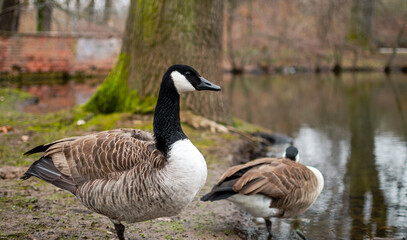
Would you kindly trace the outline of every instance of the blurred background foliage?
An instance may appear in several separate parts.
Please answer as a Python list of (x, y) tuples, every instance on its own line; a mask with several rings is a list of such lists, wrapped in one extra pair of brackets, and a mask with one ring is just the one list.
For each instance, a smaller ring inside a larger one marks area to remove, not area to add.
[[(406, 48), (407, 39), (404, 35), (407, 18), (407, 4), (405, 0), (280, 0), (230, 0), (225, 2), (223, 21), (218, 22), (223, 25), (223, 42), (224, 55), (223, 66), (228, 70), (236, 72), (255, 70), (270, 71), (278, 71), (285, 67), (294, 66), (299, 70), (304, 68), (319, 71), (336, 67), (356, 69), (382, 69), (391, 65), (404, 66), (406, 62), (403, 57), (394, 58), (392, 48)], [(5, 32), (27, 32), (48, 31), (64, 33), (90, 33), (115, 36), (122, 36), (125, 30), (125, 24), (131, 0), (0, 0), (0, 31)], [(159, 7), (142, 10), (159, 14)], [(183, 11), (182, 6), (173, 5)], [(194, 4), (188, 4), (183, 7), (190, 7)], [(194, 31), (191, 27), (188, 31)]]

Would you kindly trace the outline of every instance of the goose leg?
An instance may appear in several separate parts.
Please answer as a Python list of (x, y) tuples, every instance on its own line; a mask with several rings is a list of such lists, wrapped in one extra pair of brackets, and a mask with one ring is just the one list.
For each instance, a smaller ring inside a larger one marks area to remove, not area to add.
[(295, 230), (295, 233), (303, 240), (308, 240), (306, 236), (301, 232), (297, 230)]
[(115, 229), (117, 235), (119, 240), (125, 240), (124, 236), (125, 226), (119, 222), (114, 220), (110, 220), (113, 222)]
[(269, 219), (265, 219), (266, 227), (270, 237), (272, 237), (272, 223)]

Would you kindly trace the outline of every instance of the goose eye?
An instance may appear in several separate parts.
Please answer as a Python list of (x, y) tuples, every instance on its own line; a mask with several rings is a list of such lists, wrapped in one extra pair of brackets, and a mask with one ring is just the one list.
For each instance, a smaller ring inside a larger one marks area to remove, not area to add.
[(186, 76), (190, 76), (191, 74), (188, 70), (185, 74)]

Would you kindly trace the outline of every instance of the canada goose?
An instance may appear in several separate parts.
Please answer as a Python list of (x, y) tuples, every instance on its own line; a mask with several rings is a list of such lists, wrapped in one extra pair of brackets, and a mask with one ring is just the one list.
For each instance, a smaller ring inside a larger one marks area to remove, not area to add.
[(43, 156), (37, 161), (33, 163), (27, 171), (21, 178), (25, 180), (34, 176), (72, 193), (87, 207), (91, 210), (108, 217), (114, 224), (117, 235), (120, 240), (124, 239), (124, 232), (125, 228), (121, 221), (133, 223), (161, 217), (166, 217), (176, 215), (191, 202), (196, 194), (204, 185), (207, 175), (207, 168), (206, 163), (202, 155), (186, 136), (181, 128), (179, 112), (179, 105), (180, 93), (201, 90), (221, 91), (220, 87), (203, 78), (195, 69), (186, 65), (173, 65), (167, 70), (162, 79), (153, 122), (154, 134), (134, 129), (118, 129), (96, 133), (80, 137), (65, 138), (48, 144), (37, 146), (24, 154), (28, 155), (40, 152), (44, 152)]
[(268, 232), (272, 236), (270, 217), (287, 218), (296, 216), (307, 210), (315, 201), (323, 188), (324, 182), (322, 174), (315, 168), (299, 163), (299, 156), (297, 148), (290, 146), (286, 150), (282, 158), (263, 158), (251, 161), (245, 164), (234, 166), (228, 169), (210, 192), (201, 198), (202, 201), (214, 201), (226, 199), (234, 203), (257, 218), (264, 218)]

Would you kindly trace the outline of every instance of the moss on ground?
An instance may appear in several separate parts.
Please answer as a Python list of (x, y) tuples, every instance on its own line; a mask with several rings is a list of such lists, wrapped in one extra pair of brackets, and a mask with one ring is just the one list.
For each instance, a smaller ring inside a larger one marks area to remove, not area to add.
[(236, 128), (241, 131), (246, 132), (257, 132), (264, 131), (264, 129), (256, 125), (252, 124), (251, 124), (240, 119), (235, 117), (233, 117), (232, 120), (232, 126)]

